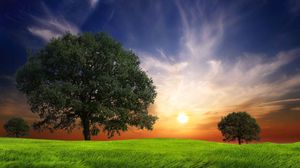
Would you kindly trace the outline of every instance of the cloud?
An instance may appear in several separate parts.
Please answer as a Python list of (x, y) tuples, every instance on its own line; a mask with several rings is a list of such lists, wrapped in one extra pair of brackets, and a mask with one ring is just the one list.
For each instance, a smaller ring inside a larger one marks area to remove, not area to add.
[(76, 25), (68, 21), (62, 16), (54, 16), (49, 9), (45, 4), (43, 4), (43, 8), (47, 16), (43, 17), (39, 17), (33, 16), (33, 18), (35, 22), (35, 24), (27, 27), (27, 30), (34, 35), (38, 37), (47, 42), (53, 38), (56, 38), (68, 32), (73, 34), (77, 34), (81, 31), (80, 30)]
[(45, 41), (48, 41), (53, 38), (56, 38), (62, 35), (67, 32), (74, 34), (77, 34), (81, 31), (76, 26), (62, 18), (58, 19), (52, 18), (45, 19), (41, 18), (37, 18), (39, 19), (36, 19), (38, 26), (29, 26), (28, 29), (29, 32), (38, 37), (39, 37)]
[[(179, 112), (184, 111), (194, 118), (196, 124), (204, 120), (205, 116), (213, 114), (219, 117), (232, 110), (254, 110), (250, 112), (256, 116), (266, 114), (272, 111), (271, 107), (259, 107), (260, 103), (278, 99), (283, 96), (290, 93), (296, 88), (300, 88), (300, 74), (288, 75), (279, 73), (282, 68), (297, 59), (300, 54), (300, 48), (280, 52), (272, 56), (267, 57), (263, 54), (257, 53), (245, 53), (232, 60), (222, 57), (222, 53), (218, 52), (219, 45), (224, 42), (224, 35), (226, 31), (236, 19), (228, 14), (223, 10), (217, 10), (218, 12), (208, 18), (201, 15), (202, 9), (199, 11), (200, 7), (188, 8), (177, 1), (177, 5), (182, 23), (182, 33), (178, 55), (168, 55), (164, 53), (163, 48), (159, 50), (160, 55), (155, 55), (137, 51), (141, 56), (142, 66), (150, 75), (157, 86), (158, 96), (156, 100), (156, 109), (160, 117), (165, 117), (176, 116)], [(196, 14), (200, 13), (200, 17)]]
[(99, 1), (100, 0), (88, 0), (89, 4), (91, 8), (95, 8), (97, 5)]
[(258, 121), (262, 123), (264, 128), (268, 128), (269, 129), (274, 128), (278, 129), (278, 133), (282, 134), (287, 133), (291, 134), (288, 137), (292, 138), (295, 137), (299, 138), (299, 133), (300, 129), (299, 125), (300, 113), (300, 107), (299, 109), (300, 100), (299, 98), (295, 99), (289, 99), (273, 101), (266, 103), (261, 104), (261, 106), (276, 106), (276, 108), (272, 110), (268, 113), (260, 117)]

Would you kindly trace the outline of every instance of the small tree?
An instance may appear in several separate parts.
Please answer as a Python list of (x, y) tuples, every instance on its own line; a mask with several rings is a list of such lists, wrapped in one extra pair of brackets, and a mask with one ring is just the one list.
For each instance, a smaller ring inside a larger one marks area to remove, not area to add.
[(221, 119), (221, 120), (218, 124), (218, 128), (221, 132), (224, 137), (223, 141), (233, 141), (237, 140), (239, 144), (243, 143), (244, 142), (249, 142), (253, 140), (259, 140), (259, 138), (260, 128), (255, 119), (250, 116), (247, 112), (232, 112), (225, 117)]
[(132, 126), (141, 129), (152, 129), (157, 117), (148, 113), (148, 106), (153, 103), (156, 96), (155, 87), (152, 80), (140, 67), (140, 62), (137, 55), (130, 51), (126, 50), (115, 40), (103, 33), (93, 34), (87, 33), (77, 36), (68, 33), (61, 38), (53, 39), (43, 48), (34, 54), (30, 56), (26, 64), (16, 74), (17, 88), (27, 96), (32, 112), (37, 113), (41, 120), (33, 125), (35, 129), (47, 129), (52, 130), (62, 129), (70, 131), (77, 126), (77, 121), (81, 121), (80, 125), (83, 129), (84, 140), (90, 140), (92, 135), (97, 135), (101, 129), (107, 132), (108, 137), (112, 137), (116, 133), (120, 134), (120, 131), (125, 131)]
[(16, 117), (9, 119), (4, 125), (4, 129), (5, 129), (8, 135), (9, 136), (13, 136), (17, 137), (24, 136), (28, 134), (30, 128), (27, 123), (24, 119), (17, 117)]

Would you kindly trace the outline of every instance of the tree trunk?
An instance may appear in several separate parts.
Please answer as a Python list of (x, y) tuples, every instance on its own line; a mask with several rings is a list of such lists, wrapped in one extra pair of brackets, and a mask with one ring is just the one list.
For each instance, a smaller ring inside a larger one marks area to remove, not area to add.
[(88, 118), (87, 117), (85, 118), (81, 118), (82, 125), (83, 129), (84, 140), (91, 140), (90, 127), (90, 123)]
[(238, 142), (240, 146), (241, 144), (241, 138), (238, 138)]

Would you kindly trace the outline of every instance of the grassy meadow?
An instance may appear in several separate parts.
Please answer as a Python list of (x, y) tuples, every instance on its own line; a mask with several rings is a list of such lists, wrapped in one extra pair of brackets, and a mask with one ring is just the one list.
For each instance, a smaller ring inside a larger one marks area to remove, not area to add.
[(211, 142), (195, 140), (173, 139), (149, 139), (131, 140), (109, 141), (92, 141), (88, 142), (82, 141), (67, 141), (45, 140), (5, 138), (0, 138), (0, 168), (16, 168), (20, 167), (37, 168), (48, 168), (52, 167), (63, 168), (88, 168), (93, 167), (97, 168), (102, 167), (115, 167), (119, 168), (128, 167), (144, 168), (149, 167), (192, 167), (199, 168), (204, 167), (219, 168), (253, 168), (257, 167), (264, 168), (300, 168), (300, 143), (283, 144), (265, 143), (240, 145)]

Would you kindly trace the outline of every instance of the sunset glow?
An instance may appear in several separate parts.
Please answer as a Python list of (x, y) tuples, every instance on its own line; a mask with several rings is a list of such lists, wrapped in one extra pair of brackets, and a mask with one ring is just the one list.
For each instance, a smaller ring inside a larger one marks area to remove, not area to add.
[(184, 113), (180, 113), (177, 118), (178, 122), (179, 122), (183, 124), (187, 123), (188, 121), (188, 116)]

